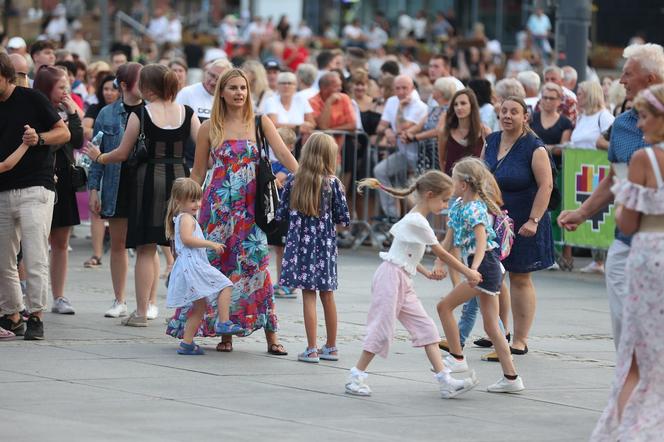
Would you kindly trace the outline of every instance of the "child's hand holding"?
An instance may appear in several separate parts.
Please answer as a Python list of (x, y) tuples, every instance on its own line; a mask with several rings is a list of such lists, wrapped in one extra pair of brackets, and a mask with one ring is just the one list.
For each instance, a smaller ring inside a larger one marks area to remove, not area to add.
[(468, 280), (470, 287), (474, 287), (482, 281), (482, 275), (477, 271), (469, 268), (465, 275)]
[(441, 260), (437, 259), (436, 259), (433, 266), (432, 273), (437, 276), (437, 279), (441, 280), (445, 278), (447, 275), (447, 271)]
[(223, 253), (225, 249), (225, 245), (224, 244), (211, 242), (210, 244), (210, 248), (215, 251), (218, 255), (221, 255)]

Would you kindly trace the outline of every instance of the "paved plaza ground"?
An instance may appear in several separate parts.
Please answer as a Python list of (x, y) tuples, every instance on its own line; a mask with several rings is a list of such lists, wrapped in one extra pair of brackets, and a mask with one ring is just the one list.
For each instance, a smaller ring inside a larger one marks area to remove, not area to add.
[[(380, 260), (372, 250), (342, 251), (339, 261), (340, 289), (337, 294), (341, 361), (312, 364), (297, 362), (296, 355), (306, 347), (300, 299), (277, 301), (282, 341), (290, 353), (287, 357), (268, 356), (262, 332), (235, 341), (233, 353), (215, 353), (216, 339), (201, 340), (208, 353), (199, 357), (185, 357), (175, 354), (177, 341), (165, 335), (165, 287), (159, 288), (160, 317), (147, 328), (122, 327), (117, 320), (102, 317), (113, 300), (107, 254), (102, 269), (83, 269), (82, 262), (90, 255), (89, 242), (74, 238), (67, 291), (76, 311), (76, 316), (45, 315), (46, 340), (39, 342), (13, 341), (0, 344), (0, 441), (164, 441), (168, 440), (401, 441), (586, 441), (606, 402), (614, 367), (614, 350), (602, 277), (564, 273), (540, 272), (535, 278), (538, 295), (537, 314), (527, 355), (514, 357), (527, 389), (519, 395), (487, 394), (486, 387), (500, 377), (500, 365), (479, 360), (485, 350), (469, 347), (465, 352), (481, 383), (476, 390), (453, 400), (441, 400), (423, 351), (410, 346), (406, 331), (400, 327), (388, 359), (377, 358), (371, 367), (369, 381), (374, 393), (369, 399), (344, 395), (346, 373), (359, 357), (369, 301), (371, 277)], [(439, 297), (450, 289), (449, 281), (431, 282), (418, 275), (415, 285), (423, 304), (438, 323), (434, 308)], [(133, 269), (129, 274), (129, 307), (133, 310)], [(473, 334), (481, 335), (480, 321)], [(324, 335), (322, 321), (318, 330)]]

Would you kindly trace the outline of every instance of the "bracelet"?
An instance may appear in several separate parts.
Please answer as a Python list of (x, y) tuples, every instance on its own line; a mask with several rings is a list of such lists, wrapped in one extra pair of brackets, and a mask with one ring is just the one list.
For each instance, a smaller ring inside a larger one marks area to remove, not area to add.
[(95, 164), (96, 163), (102, 164), (99, 161), (100, 157), (104, 154), (100, 152), (96, 158), (94, 160)]

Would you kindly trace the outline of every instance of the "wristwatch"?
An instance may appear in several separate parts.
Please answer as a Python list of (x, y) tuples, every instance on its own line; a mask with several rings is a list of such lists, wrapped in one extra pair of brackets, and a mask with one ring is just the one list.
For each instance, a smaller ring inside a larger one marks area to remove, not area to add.
[(540, 218), (536, 217), (529, 217), (529, 220), (531, 220), (536, 224), (538, 224), (540, 220)]
[(41, 135), (42, 134), (38, 134), (38, 141), (37, 145), (39, 146), (43, 146), (45, 144), (45, 140), (44, 139)]

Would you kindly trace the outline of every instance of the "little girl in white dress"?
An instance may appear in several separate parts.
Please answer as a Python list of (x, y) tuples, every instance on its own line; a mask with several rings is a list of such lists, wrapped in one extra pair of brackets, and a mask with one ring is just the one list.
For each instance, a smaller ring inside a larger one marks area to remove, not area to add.
[(205, 352), (192, 341), (206, 311), (208, 303), (218, 304), (218, 316), (215, 326), (216, 333), (221, 335), (241, 333), (242, 328), (228, 319), (233, 283), (217, 269), (210, 265), (205, 249), (210, 248), (220, 255), (226, 246), (205, 239), (201, 229), (195, 217), (198, 211), (202, 194), (201, 187), (194, 181), (188, 178), (177, 178), (173, 184), (165, 221), (167, 239), (173, 241), (176, 259), (169, 278), (167, 297), (167, 308), (177, 308), (193, 304), (186, 322), (183, 338), (177, 351), (180, 355), (201, 355)]

